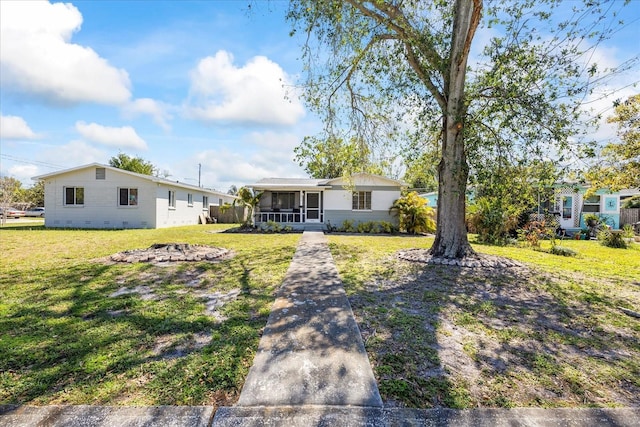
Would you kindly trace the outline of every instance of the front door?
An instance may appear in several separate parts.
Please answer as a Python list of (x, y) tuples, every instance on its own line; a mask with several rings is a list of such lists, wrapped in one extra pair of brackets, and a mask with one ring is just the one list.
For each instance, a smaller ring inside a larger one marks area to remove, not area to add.
[(305, 211), (305, 215), (306, 219), (305, 222), (312, 223), (320, 223), (320, 192), (306, 192)]
[(560, 214), (560, 226), (563, 228), (574, 228), (574, 200), (573, 196), (562, 196), (559, 200)]

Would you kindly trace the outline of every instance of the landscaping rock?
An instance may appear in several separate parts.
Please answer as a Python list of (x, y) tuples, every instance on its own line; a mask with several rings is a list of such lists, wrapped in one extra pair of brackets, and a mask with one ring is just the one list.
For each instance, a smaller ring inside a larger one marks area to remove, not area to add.
[(477, 254), (473, 257), (469, 257), (462, 259), (451, 259), (439, 257), (434, 257), (429, 253), (428, 249), (410, 249), (397, 252), (397, 257), (406, 261), (432, 264), (439, 265), (446, 265), (467, 268), (490, 268), (494, 269), (511, 268), (517, 268), (524, 267), (524, 265), (516, 261), (510, 259), (489, 255), (481, 254)]
[(126, 251), (114, 254), (110, 256), (110, 261), (115, 262), (133, 263), (144, 262), (160, 263), (175, 262), (217, 261), (230, 256), (231, 251), (225, 248), (212, 247), (203, 245), (193, 245), (186, 243), (169, 243), (167, 244), (154, 244), (146, 249), (138, 249)]

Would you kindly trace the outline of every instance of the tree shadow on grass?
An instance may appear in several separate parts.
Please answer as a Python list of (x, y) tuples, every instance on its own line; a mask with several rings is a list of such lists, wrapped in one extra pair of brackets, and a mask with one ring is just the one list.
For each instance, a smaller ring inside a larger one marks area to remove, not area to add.
[(615, 296), (600, 295), (582, 298), (566, 283), (544, 274), (522, 269), (473, 269), (448, 266), (412, 265), (409, 273), (390, 278), (379, 278), (354, 289), (350, 297), (385, 404), (422, 408), (443, 406), (452, 408), (530, 406), (606, 406), (611, 405), (636, 406), (640, 403), (640, 365), (639, 324), (618, 325), (601, 323), (606, 316), (611, 316), (612, 303), (604, 304), (603, 299), (617, 300)]
[[(167, 404), (231, 404), (236, 398), (252, 359), (273, 298), (273, 285), (263, 285), (252, 277), (253, 261), (240, 258), (215, 267), (228, 275), (221, 285), (219, 274), (211, 274), (200, 288), (225, 290), (234, 287), (240, 290), (238, 297), (219, 308), (224, 314), (223, 321), (204, 314), (202, 298), (195, 294), (199, 287), (181, 286), (182, 271), (139, 265), (109, 265), (87, 262), (45, 271), (33, 271), (38, 281), (23, 277), (20, 283), (4, 283), (6, 314), (0, 318), (0, 332), (4, 338), (0, 341), (0, 404), (46, 404), (53, 403), (110, 404), (135, 403), (160, 405)], [(275, 266), (289, 263), (291, 247), (279, 253), (267, 249), (254, 251), (254, 256), (263, 257)], [(112, 297), (113, 293), (123, 287), (148, 286), (156, 291), (155, 298), (145, 299), (135, 293)], [(206, 275), (210, 266), (202, 263), (189, 266)], [(170, 344), (156, 352), (158, 340), (168, 338)], [(193, 340), (207, 336), (205, 345), (194, 345)], [(140, 280), (141, 273), (147, 274), (147, 279)]]

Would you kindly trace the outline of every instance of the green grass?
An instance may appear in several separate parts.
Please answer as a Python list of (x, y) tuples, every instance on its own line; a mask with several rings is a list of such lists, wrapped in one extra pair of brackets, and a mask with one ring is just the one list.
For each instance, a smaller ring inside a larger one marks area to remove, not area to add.
[(477, 252), (507, 257), (524, 263), (528, 269), (482, 270), (401, 262), (394, 256), (399, 249), (429, 248), (434, 240), (424, 237), (329, 235), (330, 246), (362, 333), (385, 404), (422, 408), (444, 406), (456, 408), (534, 406), (542, 407), (639, 406), (640, 397), (640, 320), (622, 314), (621, 307), (637, 311), (640, 307), (640, 245), (636, 244), (627, 249), (611, 249), (592, 241), (565, 241), (560, 244), (578, 252), (578, 257), (563, 257), (527, 248), (472, 245)]
[[(159, 230), (53, 230), (29, 223), (0, 227), (0, 404), (233, 405), (251, 364), (277, 288), (281, 282), (295, 250), (300, 234), (217, 234), (225, 225), (182, 227)], [(529, 272), (493, 271), (488, 272), (400, 262), (394, 255), (400, 249), (429, 247), (433, 240), (425, 237), (328, 235), (330, 247), (355, 313), (385, 402), (414, 407), (613, 406), (640, 404), (640, 322), (620, 312), (619, 307), (639, 310), (640, 244), (624, 250), (607, 248), (591, 241), (566, 241), (562, 243), (580, 253), (574, 259), (523, 248), (473, 245), (477, 251), (516, 259), (532, 267)], [(183, 242), (223, 247), (233, 250), (236, 257), (217, 263), (187, 263), (165, 268), (146, 264), (105, 264), (102, 259), (116, 252), (169, 242)], [(240, 296), (220, 308), (221, 319), (206, 314), (202, 292), (227, 292), (240, 289)], [(153, 291), (154, 300), (135, 294), (110, 297), (116, 290), (146, 286)]]
[[(550, 272), (578, 273), (593, 277), (598, 277), (607, 279), (640, 280), (640, 244), (632, 244), (626, 249), (615, 249), (602, 246), (598, 241), (564, 240), (556, 243), (574, 250), (579, 254), (575, 257), (567, 257), (555, 255), (540, 251), (535, 251), (525, 248), (490, 246), (486, 245), (474, 244), (474, 249), (478, 252), (506, 257), (531, 264)], [(541, 249), (549, 249), (551, 245), (548, 241), (542, 241)]]
[[(54, 230), (24, 225), (0, 228), (0, 393), (0, 403), (41, 404), (212, 405), (234, 403), (252, 361), (273, 300), (273, 293), (284, 277), (300, 235), (254, 235), (215, 233), (226, 227), (221, 225), (182, 227), (159, 230)], [(183, 242), (229, 248), (236, 256), (219, 263), (188, 263), (167, 267), (138, 264), (107, 265), (100, 259), (116, 252), (170, 242)], [(221, 308), (222, 321), (206, 314), (202, 292), (227, 292), (239, 288), (241, 295)], [(122, 287), (133, 288), (141, 285), (151, 288), (156, 299), (147, 300), (136, 294), (109, 297)], [(200, 283), (193, 287), (194, 276)], [(198, 346), (198, 338), (206, 341)]]

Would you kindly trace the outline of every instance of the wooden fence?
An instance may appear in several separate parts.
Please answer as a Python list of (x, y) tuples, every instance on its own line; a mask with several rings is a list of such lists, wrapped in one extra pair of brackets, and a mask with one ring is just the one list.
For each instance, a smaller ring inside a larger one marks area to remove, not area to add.
[(640, 208), (631, 208), (627, 209), (622, 207), (620, 210), (620, 224), (621, 228), (624, 224), (633, 224), (640, 221)]
[(229, 209), (222, 213), (221, 214), (219, 206), (210, 206), (210, 211), (209, 215), (216, 220), (217, 223), (239, 223), (243, 222), (245, 217), (246, 213), (244, 208), (239, 206), (229, 208)]

